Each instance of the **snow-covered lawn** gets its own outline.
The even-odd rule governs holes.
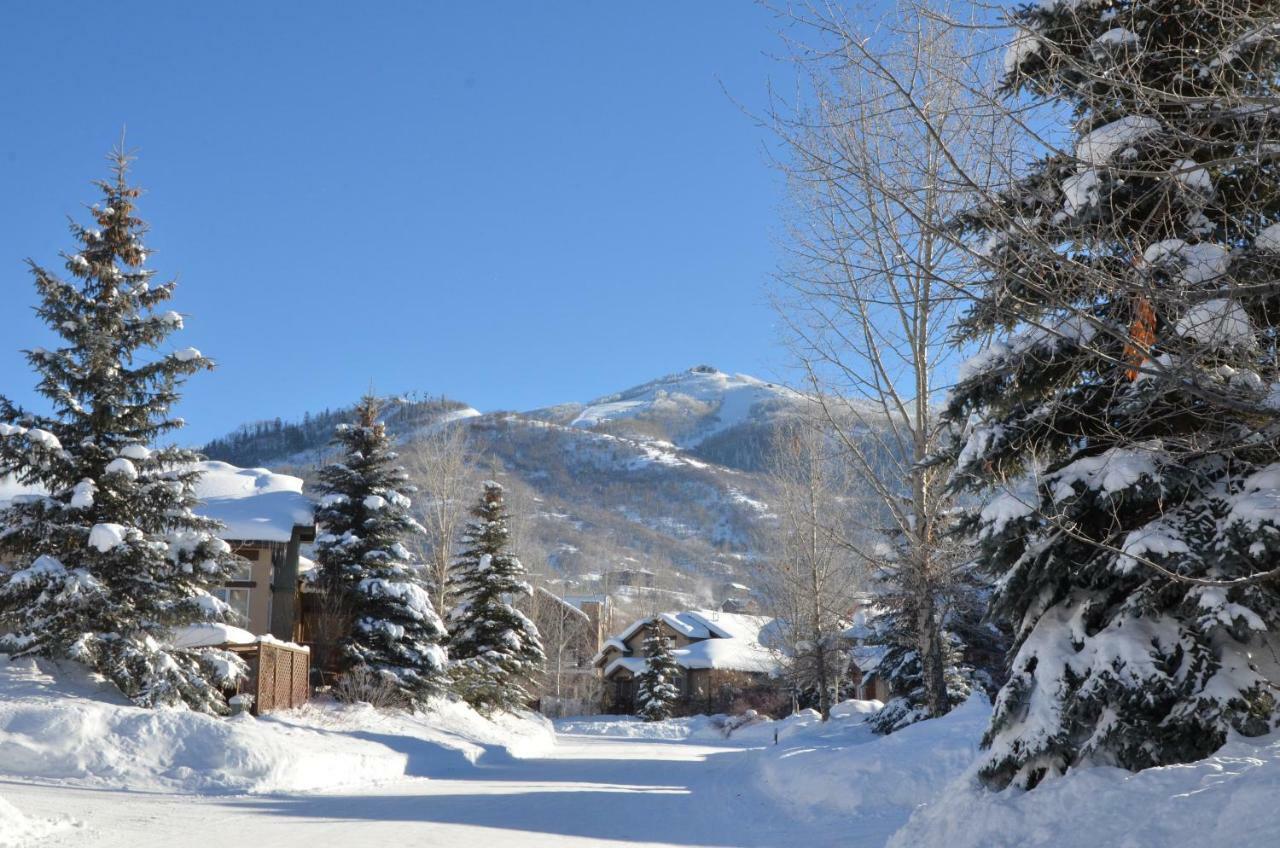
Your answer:
[[[873,736],[862,721],[875,702],[845,702],[826,725],[808,711],[778,722],[735,720],[727,737],[724,720],[702,717],[654,723],[605,716],[562,720],[555,729],[532,715],[491,721],[456,703],[441,702],[426,716],[393,715],[323,704],[275,718],[221,720],[183,712],[137,710],[86,676],[28,661],[9,663],[0,658],[0,846],[132,848],[241,844],[307,848],[328,844],[347,846],[631,846],[925,848],[1052,846],[1147,848],[1280,844],[1280,820],[1272,810],[1280,788],[1280,737],[1234,741],[1209,761],[1133,775],[1110,769],[1082,770],[1030,792],[986,793],[973,786],[972,767],[989,706],[977,697],[945,718],[915,725],[886,738]]]

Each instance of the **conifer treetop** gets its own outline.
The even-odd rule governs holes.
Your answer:
[[[0,623],[10,628],[0,650],[83,661],[112,680],[128,696],[143,705],[182,704],[218,713],[227,709],[220,690],[244,672],[244,664],[226,652],[165,649],[171,629],[198,622],[227,620],[231,610],[211,595],[237,561],[226,544],[214,536],[219,524],[194,515],[197,453],[159,442],[183,423],[169,414],[183,380],[213,364],[193,348],[165,351],[160,347],[184,322],[178,312],[156,310],[174,294],[174,281],[154,285],[143,238],[147,230],[135,207],[141,191],[128,182],[129,157],[121,147],[113,153],[111,179],[96,182],[102,197],[90,210],[96,226],[70,225],[78,249],[64,255],[66,278],[29,261],[39,298],[38,315],[62,341],[56,349],[32,348],[25,353],[51,411],[37,414],[0,396],[0,473],[44,490],[45,495],[20,499],[0,514],[0,555],[16,565],[0,584]]]

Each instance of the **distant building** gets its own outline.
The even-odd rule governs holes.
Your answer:
[[[760,642],[762,634],[772,623],[772,618],[707,610],[688,610],[657,615],[658,625],[671,641],[673,656],[682,673],[677,681],[685,710],[689,712],[722,712],[749,706],[767,712],[783,712],[790,701],[777,677],[780,667],[778,657]],[[643,647],[650,618],[640,618],[605,643],[593,661],[605,684],[605,707],[612,712],[634,712],[638,675],[647,667]]]
[[[605,585],[610,588],[619,587],[631,587],[652,589],[656,587],[656,574],[652,571],[642,568],[624,568],[610,571],[605,574]]]
[[[546,656],[546,664],[538,692],[537,707],[545,714],[555,716],[600,712],[600,683],[592,662],[612,626],[614,607],[608,595],[560,596],[542,586],[536,586],[531,596],[522,599],[519,606],[537,626]]]
[[[590,667],[592,659],[614,628],[617,609],[611,597],[605,593],[594,595],[564,595],[562,600],[580,610],[586,615],[590,625],[589,629],[591,649],[585,660],[585,664]]]
[[[856,599],[850,626],[843,631],[842,638],[850,659],[848,682],[856,698],[866,700],[870,699],[888,701],[892,695],[888,685],[880,673],[879,666],[887,650],[883,645],[866,644],[871,632],[869,622],[879,613],[872,595],[865,595]]]

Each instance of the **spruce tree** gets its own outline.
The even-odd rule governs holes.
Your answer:
[[[1276,4],[1262,0],[1142,0],[1088,3],[1059,0],[1021,7],[1012,17],[1019,32],[1007,56],[1006,92],[1073,112],[1072,138],[962,220],[980,247],[985,280],[962,328],[964,340],[1001,337],[963,369],[945,415],[964,431],[951,450],[958,486],[1011,488],[989,502],[973,520],[985,566],[998,580],[993,609],[1014,627],[1014,651],[987,736],[981,776],[990,786],[1030,786],[1079,765],[1104,764],[1133,769],[1202,759],[1234,731],[1257,736],[1275,725],[1275,684],[1254,664],[1280,617],[1274,567],[1280,552],[1280,455],[1275,405],[1280,298],[1273,282],[1280,271],[1280,173],[1274,153],[1280,125]]]
[[[509,537],[508,520],[501,484],[490,481],[483,483],[483,493],[462,536],[462,550],[450,573],[451,593],[460,600],[451,617],[449,644],[456,691],[472,706],[483,712],[519,710],[530,701],[529,687],[543,670],[545,659],[536,626],[514,604],[532,592],[520,560],[506,549]]]
[[[660,721],[671,717],[673,708],[680,698],[680,692],[675,682],[680,671],[671,652],[670,641],[661,629],[659,619],[655,618],[646,624],[646,635],[643,645],[646,665],[637,680],[636,714],[648,721]]]
[[[941,625],[942,654],[948,711],[961,704],[977,689],[993,695],[1005,646],[1000,630],[985,621],[989,588],[973,568],[960,568],[952,577],[944,597],[936,598],[937,608],[944,610]],[[889,689],[892,697],[868,721],[876,733],[888,734],[930,717],[917,635],[919,616],[914,599],[917,594],[888,585],[874,597],[878,611],[870,620],[864,644],[879,647],[883,652],[875,670]]]
[[[113,155],[112,179],[97,182],[103,199],[91,209],[94,227],[70,226],[78,249],[65,257],[66,278],[30,261],[40,301],[37,313],[61,340],[55,349],[33,348],[25,353],[51,411],[37,414],[0,397],[0,476],[11,475],[48,493],[19,499],[0,514],[0,559],[12,567],[0,575],[1,652],[80,661],[106,677],[139,706],[186,705],[202,711],[226,712],[222,688],[234,684],[247,669],[233,654],[213,649],[177,650],[166,647],[171,629],[195,623],[227,620],[232,611],[209,592],[227,579],[236,560],[225,543],[213,536],[219,524],[193,515],[197,454],[158,442],[183,424],[168,413],[186,376],[213,366],[195,349],[161,352],[162,343],[184,323],[179,313],[155,311],[174,294],[174,281],[154,284],[143,239],[147,229],[134,208],[141,191],[127,182],[129,160],[122,148]]]
[[[318,488],[322,496],[316,519],[325,531],[316,541],[317,580],[325,598],[342,611],[342,624],[331,656],[325,659],[343,674],[355,669],[366,670],[389,685],[412,706],[419,706],[447,686],[447,660],[442,644],[446,629],[431,604],[429,592],[419,575],[422,568],[404,544],[405,538],[424,531],[410,515],[412,487],[403,468],[395,464],[396,456],[383,423],[378,420],[378,399],[367,395],[355,409],[356,423],[337,425],[334,442],[343,450],[342,460],[320,468]]]

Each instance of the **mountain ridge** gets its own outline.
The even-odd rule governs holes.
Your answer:
[[[765,472],[773,433],[804,412],[809,400],[795,390],[743,374],[729,374],[703,364],[582,403],[564,403],[522,412],[481,412],[449,398],[416,395],[387,398],[383,416],[389,431],[406,447],[435,426],[465,426],[472,458],[508,485],[528,515],[520,552],[532,568],[553,576],[569,592],[598,592],[610,572],[645,570],[656,574],[656,588],[702,604],[720,600],[718,586],[745,579],[749,562],[758,555],[758,535],[769,519],[769,482]],[[332,458],[329,438],[335,425],[348,419],[350,408],[307,414],[302,422],[268,421],[245,425],[203,447],[206,456],[240,465],[268,465],[310,478],[318,465]]]

